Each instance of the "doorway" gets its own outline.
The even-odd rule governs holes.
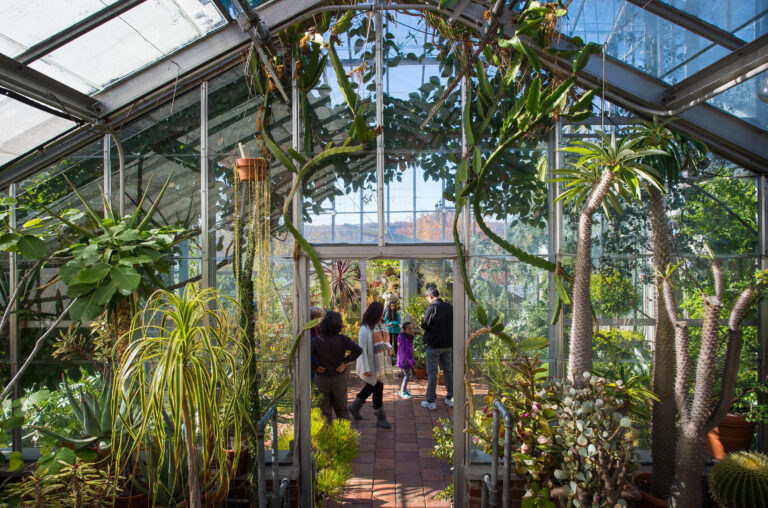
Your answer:
[[[436,492],[438,484],[453,480],[455,505],[462,505],[464,498],[465,433],[465,392],[463,382],[466,333],[466,298],[453,244],[411,244],[396,246],[334,245],[315,246],[320,258],[327,261],[331,269],[341,270],[345,280],[338,280],[334,299],[337,305],[350,307],[349,313],[362,310],[373,299],[383,300],[386,293],[398,290],[397,298],[408,320],[420,322],[420,316],[410,316],[423,311],[424,293],[428,285],[437,287],[453,306],[453,409],[445,405],[446,387],[437,386],[437,402],[443,405],[438,412],[420,406],[425,399],[426,380],[413,381],[413,399],[399,399],[396,384],[386,386],[385,406],[390,405],[392,429],[369,432],[367,426],[374,422],[372,413],[363,415],[368,423],[361,424],[361,454],[375,452],[372,465],[364,465],[355,472],[357,486],[370,480],[375,497],[377,484],[382,490],[381,497],[401,495],[404,501],[417,490],[417,480]],[[298,459],[303,496],[312,480],[310,430],[311,394],[309,341],[306,337],[300,344],[297,359],[295,424]],[[430,452],[434,445],[431,434],[440,416],[451,417],[446,424],[453,433],[453,473],[439,477],[439,468]],[[296,300],[295,327],[308,321],[308,310],[312,303],[312,273],[307,258],[303,256],[295,261]],[[349,377],[348,397],[352,398],[360,387],[358,378],[353,372]],[[391,455],[394,468],[386,468]],[[377,478],[376,469],[383,472],[384,478]],[[398,437],[403,438],[401,447],[397,446]],[[354,306],[355,296],[359,302]]]

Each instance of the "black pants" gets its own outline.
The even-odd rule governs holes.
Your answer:
[[[390,339],[391,345],[395,353],[395,359],[397,354],[398,348],[398,343],[397,338],[399,334],[397,333],[390,333]]]
[[[382,407],[383,403],[383,383],[379,380],[375,385],[371,385],[366,382],[364,386],[356,396],[362,400],[366,400],[373,393],[373,408],[378,409]]]

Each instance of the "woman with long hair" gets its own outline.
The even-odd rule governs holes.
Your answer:
[[[377,419],[376,426],[382,428],[388,429],[392,426],[388,421],[383,409],[383,384],[382,380],[392,372],[391,358],[393,350],[389,343],[389,334],[386,327],[382,324],[383,310],[383,304],[379,302],[373,302],[368,307],[362,317],[358,339],[358,343],[364,352],[357,358],[356,369],[357,375],[366,383],[348,409],[350,415],[357,420],[363,419],[359,411],[369,396],[373,395],[373,408]]]
[[[398,343],[397,339],[400,332],[400,327],[401,319],[395,302],[390,302],[384,314],[384,321],[388,329],[390,339],[390,343],[394,349],[396,355],[398,351]]]

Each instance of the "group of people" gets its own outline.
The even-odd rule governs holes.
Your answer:
[[[323,316],[321,308],[313,308],[310,313],[312,320],[322,316],[319,326],[312,331],[311,348],[314,369],[313,380],[321,395],[320,407],[325,417],[330,421],[334,412],[338,418],[362,420],[360,410],[371,395],[377,427],[388,429],[392,428],[383,409],[383,396],[384,382],[393,376],[392,359],[396,357],[396,365],[403,371],[403,379],[398,394],[403,399],[413,398],[407,389],[415,367],[414,348],[414,324],[410,322],[402,323],[396,306],[391,303],[385,311],[383,303],[373,301],[363,314],[357,343],[342,333],[343,321],[339,312],[327,311]],[[428,288],[426,294],[429,305],[421,318],[422,338],[426,346],[426,363],[428,380],[425,400],[421,402],[422,407],[432,410],[436,409],[438,364],[442,369],[447,393],[444,403],[453,408],[453,383],[451,354],[453,339],[453,310],[450,304],[442,300],[436,288]],[[356,362],[356,373],[365,383],[351,404],[347,406],[347,384],[346,369],[351,362]]]

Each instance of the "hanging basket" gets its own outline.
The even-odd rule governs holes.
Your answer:
[[[240,181],[266,181],[269,175],[270,162],[267,158],[259,157],[257,158],[244,158],[236,159],[235,165],[238,172]]]

